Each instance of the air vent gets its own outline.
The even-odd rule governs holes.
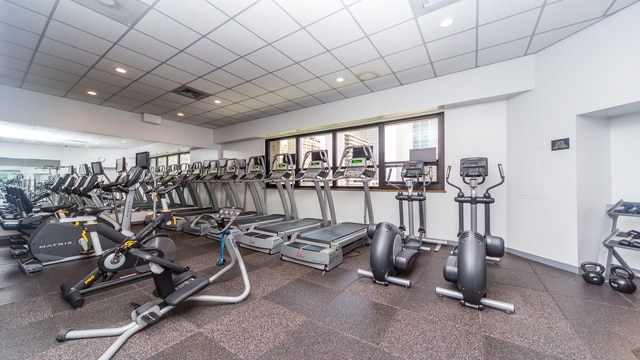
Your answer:
[[[174,90],[173,93],[184,96],[191,99],[196,100],[200,100],[210,96],[212,95],[199,90],[197,90],[187,86],[183,86]]]

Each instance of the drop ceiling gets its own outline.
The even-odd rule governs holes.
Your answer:
[[[0,84],[134,112],[160,115],[165,119],[213,129],[378,91],[536,53],[638,1],[626,0],[302,0],[0,0]],[[454,21],[449,27],[440,27],[446,17]],[[119,67],[126,69],[125,75],[114,71]]]

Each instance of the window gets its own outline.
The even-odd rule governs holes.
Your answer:
[[[432,182],[428,189],[433,190],[444,190],[444,114],[440,113],[379,123],[371,125],[339,129],[317,133],[310,133],[287,137],[266,140],[267,153],[270,158],[279,153],[289,153],[297,155],[298,168],[307,150],[318,149],[328,149],[334,171],[340,164],[340,159],[346,147],[358,145],[369,145],[373,147],[374,160],[378,167],[377,174],[369,184],[371,188],[392,189],[386,182],[387,176],[391,168],[390,182],[400,182],[400,169],[403,162],[410,160],[410,150],[414,149],[435,148],[436,162],[428,166],[431,172]],[[360,187],[361,183],[341,180],[334,184],[339,187]]]

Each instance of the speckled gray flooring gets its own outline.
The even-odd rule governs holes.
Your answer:
[[[480,311],[461,306],[456,300],[437,297],[435,286],[453,288],[443,279],[441,270],[450,249],[445,247],[438,253],[422,253],[410,278],[415,285],[409,289],[393,285],[384,288],[356,275],[357,268],[368,268],[369,247],[362,247],[351,253],[343,264],[328,273],[279,260],[278,256],[242,250],[252,287],[250,297],[239,305],[183,304],[160,322],[134,335],[116,355],[116,359],[634,359],[640,348],[640,292],[626,296],[607,287],[586,284],[580,276],[508,254],[501,263],[488,265],[488,297],[515,304],[516,313],[509,314],[490,308]],[[88,296],[85,307],[74,310],[62,299],[58,288],[61,283],[76,281],[95,266],[96,258],[50,266],[40,273],[24,275],[10,256],[7,243],[1,243],[0,255],[0,359],[96,359],[113,342],[113,338],[74,340],[60,343],[55,340],[57,330],[120,326],[130,321],[131,303],[141,304],[153,298],[151,279]],[[202,273],[216,271],[214,264],[219,252],[219,244],[206,238],[170,232],[178,248],[176,261]],[[202,292],[208,294],[233,295],[240,293],[243,284],[235,270]]]

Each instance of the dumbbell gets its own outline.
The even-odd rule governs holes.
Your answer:
[[[633,247],[640,248],[640,241],[639,241],[635,239],[640,239],[640,231],[634,230],[630,230],[626,232],[627,236],[626,238],[618,241],[620,245]]]
[[[634,276],[633,272],[621,266],[613,266],[610,271],[609,283],[612,288],[617,291],[630,294],[636,291],[636,284],[633,282]]]
[[[599,285],[603,284],[605,280],[604,275],[605,267],[599,263],[593,262],[584,262],[579,266],[583,272],[582,277],[587,283],[595,285]]]

